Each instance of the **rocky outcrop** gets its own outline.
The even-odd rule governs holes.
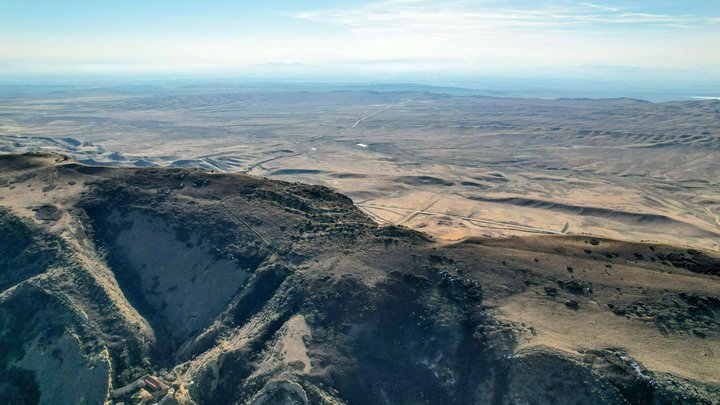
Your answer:
[[[102,403],[135,394],[133,383],[147,375],[167,383],[167,390],[147,400],[163,403],[325,404],[637,403],[709,402],[718,389],[713,384],[655,372],[619,348],[594,348],[574,353],[540,345],[523,347],[526,337],[538,334],[533,327],[497,317],[492,309],[508,297],[532,294],[563,313],[579,316],[596,307],[609,287],[583,279],[593,270],[586,253],[569,253],[572,245],[546,253],[515,242],[512,256],[479,254],[480,241],[449,246],[438,244],[423,234],[400,227],[380,227],[354,207],[350,199],[323,187],[278,182],[240,175],[211,174],[200,170],[164,169],[115,169],[88,167],[46,156],[0,159],[0,167],[23,167],[26,195],[0,212],[0,403]],[[716,323],[717,301],[711,294],[685,294],[681,312],[705,311],[697,322]],[[630,322],[639,310],[619,299],[607,312],[623,307]],[[717,339],[717,327],[699,327],[707,342]],[[41,191],[48,172],[53,174],[54,189]],[[126,385],[133,388],[114,398],[110,393]],[[572,274],[557,264],[572,260]],[[12,199],[10,190],[0,185],[0,192]],[[602,272],[608,258],[599,254]],[[571,312],[561,302],[573,300]],[[701,277],[695,268],[687,277]],[[15,175],[4,169],[0,178]]]

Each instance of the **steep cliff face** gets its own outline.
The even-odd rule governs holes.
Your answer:
[[[140,390],[164,403],[325,403],[329,404],[508,403],[636,403],[711,402],[718,393],[717,362],[700,356],[720,347],[718,320],[720,285],[713,269],[718,259],[711,253],[580,237],[466,241],[455,245],[440,244],[419,233],[402,228],[379,226],[354,207],[351,200],[326,188],[265,180],[254,177],[172,169],[107,169],[79,165],[53,155],[0,156],[0,384],[0,403],[80,403],[131,402]],[[671,358],[661,353],[666,347],[690,340],[692,347],[679,347]],[[170,388],[152,392],[153,377]],[[626,346],[605,331],[611,329],[625,336]],[[658,346],[643,350],[644,341]]]
[[[102,335],[103,330],[122,332],[121,324],[111,327],[105,324],[117,323],[117,315],[103,306],[111,302],[87,268],[73,256],[68,245],[56,236],[42,232],[31,224],[2,210],[0,214],[0,263],[4,290],[0,295],[0,367],[3,371],[0,383],[0,403],[101,403],[106,398],[110,383],[111,361],[107,350],[115,349],[116,366],[140,361],[140,357],[130,360],[124,351],[132,350],[132,342],[120,344],[110,336]]]

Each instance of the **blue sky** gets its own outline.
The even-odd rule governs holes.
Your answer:
[[[0,5],[0,75],[29,74],[106,73],[132,74],[157,73],[236,74],[266,72],[299,72],[334,75],[427,73],[457,75],[527,74],[534,71],[562,72],[587,66],[660,71],[688,71],[720,76],[720,0],[576,1],[555,0],[541,1],[500,0],[455,1],[441,0],[328,1],[130,0],[119,1],[55,0],[1,0]]]

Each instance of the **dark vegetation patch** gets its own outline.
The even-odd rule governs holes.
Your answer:
[[[557,283],[560,287],[573,294],[578,295],[592,294],[592,284],[577,280],[572,279],[570,280],[558,280]]]
[[[716,276],[720,276],[720,258],[707,255],[704,253],[694,249],[690,249],[685,252],[675,251],[659,257],[661,260],[664,259],[671,263],[675,267],[686,269],[695,273],[708,274]]]
[[[600,381],[613,387],[620,396],[619,400],[631,404],[667,404],[690,403],[713,403],[712,398],[716,397],[719,392],[718,388],[660,373],[655,373],[645,367],[621,349],[610,348],[603,350],[593,350],[585,352],[581,362],[585,365],[589,366]]]
[[[707,296],[689,293],[681,293],[674,297],[665,297],[660,301],[650,301],[646,300],[634,302],[628,305],[609,304],[610,309],[617,315],[640,321],[653,323],[662,334],[685,334],[702,338],[720,335],[720,297],[714,296]]]
[[[50,265],[56,264],[59,259],[58,251],[62,248],[61,243],[55,238],[42,236],[31,228],[29,224],[4,210],[0,208],[0,290],[4,290],[31,277],[45,272]]]
[[[495,395],[499,401],[507,391],[505,375],[506,366],[504,356],[514,345],[512,334],[505,326],[485,315],[481,308],[482,290],[477,282],[450,275],[448,271],[435,268],[429,260],[414,272],[395,271],[389,274],[389,279],[371,289],[352,276],[342,277],[328,287],[323,283],[309,289],[313,292],[309,299],[311,312],[308,319],[314,331],[311,352],[318,381],[336,387],[340,397],[351,403],[417,403],[470,403]],[[489,384],[488,391],[477,390],[480,384]]]
[[[39,400],[40,391],[33,372],[12,365],[24,357],[26,350],[26,345],[36,339],[41,343],[51,341],[63,334],[66,328],[72,326],[76,321],[62,301],[38,288],[29,286],[22,286],[11,295],[0,301],[0,403],[12,404],[16,403],[37,404]]]
[[[62,212],[57,206],[49,204],[44,204],[37,208],[35,214],[35,218],[46,221],[55,221],[59,220],[62,216]]]

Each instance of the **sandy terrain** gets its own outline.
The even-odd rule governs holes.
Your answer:
[[[216,171],[242,172],[278,179],[327,185],[350,196],[358,206],[380,223],[402,224],[446,240],[459,240],[469,236],[499,236],[541,233],[591,234],[634,241],[649,240],[720,250],[720,189],[717,180],[720,169],[720,100],[703,100],[655,104],[631,99],[594,100],[578,99],[545,100],[453,96],[420,91],[289,91],[212,87],[125,87],[99,88],[19,88],[0,99],[0,152],[43,150],[61,151],[84,163],[120,166],[194,166]]]

